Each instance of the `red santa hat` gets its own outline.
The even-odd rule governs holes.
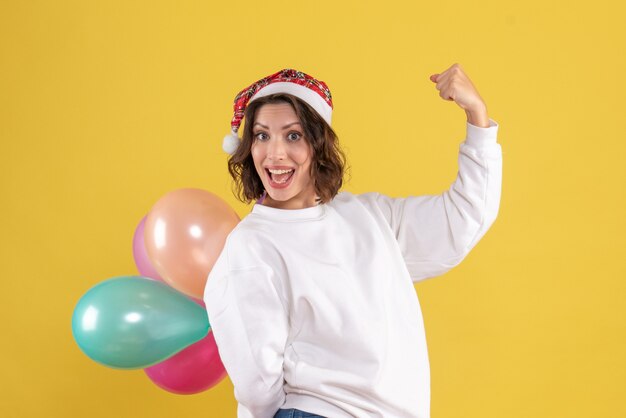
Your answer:
[[[231,121],[231,132],[223,138],[223,150],[232,155],[237,149],[241,141],[238,132],[247,104],[260,97],[275,93],[286,93],[291,94],[301,99],[311,106],[330,126],[333,106],[330,90],[324,82],[316,79],[300,71],[292,69],[284,69],[259,80],[239,92],[234,100],[234,115]]]

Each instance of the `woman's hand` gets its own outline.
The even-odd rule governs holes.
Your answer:
[[[443,99],[456,102],[467,114],[468,122],[476,126],[483,127],[490,127],[489,120],[487,113],[486,105],[482,99],[474,86],[459,64],[457,62],[440,74],[434,74],[430,76],[430,80],[436,83],[436,87],[440,92],[439,94]]]

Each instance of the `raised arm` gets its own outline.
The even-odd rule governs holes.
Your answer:
[[[438,195],[428,195],[394,198],[378,193],[368,193],[357,196],[365,205],[379,215],[384,217],[391,228],[398,242],[406,265],[413,281],[417,281],[442,274],[461,262],[483,236],[493,223],[498,213],[501,193],[502,169],[501,147],[496,142],[498,124],[490,118],[491,128],[480,128],[467,123],[467,138],[460,146],[458,161],[459,170],[456,178],[449,189]]]
[[[436,83],[441,97],[446,100],[453,100],[465,110],[468,120],[466,124],[467,133],[465,141],[460,144],[458,162],[459,170],[456,178],[449,189],[438,195],[411,196],[404,198],[394,198],[378,193],[366,193],[358,197],[368,207],[386,220],[396,237],[413,282],[440,275],[460,263],[483,236],[493,223],[499,211],[502,177],[502,150],[497,141],[498,124],[487,116],[485,105],[470,81],[457,63],[443,73],[431,75],[431,80]]]

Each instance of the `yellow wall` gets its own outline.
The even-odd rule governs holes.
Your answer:
[[[465,134],[465,113],[454,103],[442,100],[428,76],[460,62],[488,105],[489,115],[500,124],[499,139],[504,151],[503,195],[499,219],[466,260],[446,275],[416,285],[425,316],[432,372],[432,417],[626,417],[624,394],[626,371],[625,243],[626,169],[624,11],[617,1],[573,2],[417,1],[320,1],[313,2],[245,1],[215,5],[210,1],[167,2],[143,1],[3,1],[0,6],[0,294],[1,342],[0,417],[234,417],[236,408],[229,379],[201,395],[177,396],[157,388],[141,371],[113,370],[95,363],[80,351],[71,334],[71,314],[79,298],[93,285],[113,276],[136,274],[132,253],[132,235],[138,222],[162,195],[177,188],[198,187],[218,193],[243,217],[249,209],[232,196],[220,139],[228,132],[234,94],[253,81],[287,66],[300,69],[328,82],[335,100],[333,123],[348,154],[353,176],[344,189],[353,192],[379,191],[394,196],[438,193],[455,178],[458,146]]]

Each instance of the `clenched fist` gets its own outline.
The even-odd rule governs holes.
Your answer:
[[[468,122],[476,126],[483,127],[489,127],[489,120],[487,113],[486,105],[469,78],[457,62],[440,74],[434,74],[430,76],[430,80],[436,83],[436,88],[440,91],[439,95],[446,100],[453,101],[465,111],[468,118]]]

